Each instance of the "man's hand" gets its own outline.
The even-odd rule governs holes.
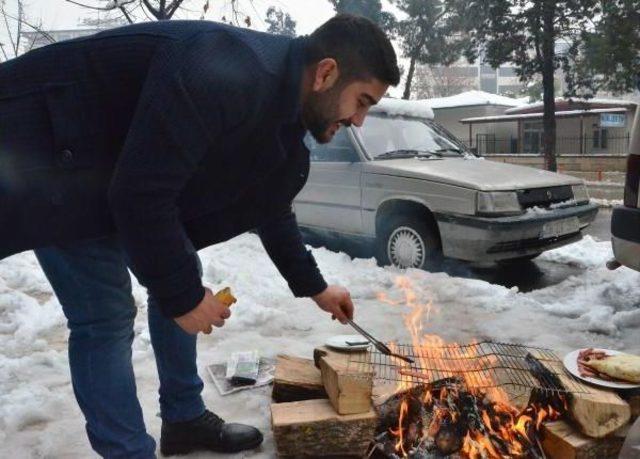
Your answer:
[[[183,330],[190,334],[196,334],[200,332],[207,334],[212,333],[212,326],[222,327],[231,314],[230,308],[215,297],[210,289],[205,288],[205,295],[200,303],[192,310],[188,313],[174,319]]]
[[[341,323],[346,324],[346,319],[352,319],[353,317],[354,307],[349,292],[343,287],[334,285],[330,285],[322,292],[312,297],[313,299],[322,310],[332,314],[332,319],[338,319]]]

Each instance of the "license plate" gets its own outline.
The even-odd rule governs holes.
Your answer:
[[[562,236],[565,235],[578,232],[580,228],[579,220],[578,217],[573,217],[565,219],[549,222],[544,224],[542,230],[540,237],[543,239]]]

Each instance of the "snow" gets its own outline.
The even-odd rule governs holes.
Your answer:
[[[493,105],[509,107],[518,107],[524,104],[523,99],[516,99],[508,97],[477,90],[472,90],[455,95],[446,97],[427,99],[422,100],[433,109],[438,109],[464,107],[482,105]]]
[[[404,116],[428,119],[433,119],[434,115],[429,105],[425,104],[424,101],[396,99],[392,98],[382,98],[377,105],[372,106],[370,110],[373,113],[385,113],[391,116]]]
[[[576,206],[578,203],[573,199],[570,199],[552,204],[547,207],[543,207],[535,206],[530,207],[525,210],[525,216],[535,217],[536,216],[543,215],[551,213],[554,209],[558,209],[567,207]]]
[[[601,207],[605,207],[609,208],[611,207],[620,206],[624,203],[622,199],[612,199],[612,200],[600,198],[590,198],[590,202],[598,205]]]
[[[576,98],[568,99],[560,97],[555,99],[556,104],[565,102],[566,101],[570,101],[574,103],[595,104],[614,105],[621,107],[633,107],[637,106],[637,103],[632,101],[619,99],[614,99],[596,98],[586,99]],[[520,107],[508,109],[504,112],[507,114],[518,113],[523,110],[537,109],[541,109],[545,106],[543,102],[539,101],[534,103],[521,105]]]
[[[576,267],[576,274],[555,285],[526,293],[480,280],[457,277],[446,274],[378,267],[373,259],[356,259],[321,248],[314,250],[314,254],[328,282],[342,284],[350,290],[356,306],[356,322],[384,341],[408,342],[409,337],[402,318],[414,308],[433,304],[432,312],[423,321],[424,333],[437,333],[447,341],[466,342],[476,339],[488,339],[552,348],[561,356],[574,349],[593,345],[640,354],[640,302],[636,296],[640,274],[627,268],[610,271],[603,265],[612,255],[610,244],[585,237],[581,242],[540,255],[543,263],[568,264]],[[84,423],[71,389],[66,351],[67,332],[60,308],[31,252],[0,260],[0,457],[38,458],[43,457],[93,458],[84,430]],[[205,383],[204,398],[209,407],[227,420],[255,424],[266,434],[263,446],[257,451],[229,457],[274,458],[273,438],[270,431],[269,387],[220,397],[204,369],[207,364],[224,361],[232,351],[257,349],[266,357],[287,353],[310,358],[314,348],[333,335],[354,333],[350,329],[332,320],[310,300],[293,298],[285,283],[265,254],[257,237],[253,235],[243,235],[228,242],[201,251],[205,283],[213,290],[230,285],[238,300],[225,327],[199,339],[199,367]],[[139,395],[149,433],[159,439],[160,420],[157,416],[157,379],[146,321],[145,293],[138,284],[134,284],[134,295],[140,311],[136,320],[133,357]],[[385,293],[396,305],[378,300],[379,293]],[[219,457],[212,454],[193,454],[194,458]]]
[[[543,118],[543,112],[523,113],[519,113],[519,109],[515,110],[511,109],[504,112],[512,114],[463,118],[459,121],[463,123],[476,122],[507,121],[514,121],[524,119],[530,119]],[[570,110],[566,111],[555,111],[555,117],[574,117],[583,115],[607,113],[621,113],[621,109],[617,108],[605,108],[601,109]]]

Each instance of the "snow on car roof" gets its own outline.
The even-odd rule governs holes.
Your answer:
[[[377,105],[372,106],[370,112],[375,113],[385,113],[392,116],[404,116],[420,118],[433,119],[434,115],[430,106],[423,101],[410,100],[387,98],[382,98]]]
[[[527,102],[523,99],[517,99],[476,90],[471,90],[456,95],[445,97],[426,99],[422,100],[433,109],[453,108],[469,106],[488,105],[494,105],[510,107],[518,107],[523,105]]]

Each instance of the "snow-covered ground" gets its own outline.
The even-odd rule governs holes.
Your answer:
[[[403,302],[409,284],[415,296],[413,304],[433,303],[434,309],[423,326],[425,332],[438,334],[448,341],[466,342],[478,337],[552,348],[560,355],[579,347],[592,345],[640,353],[640,298],[637,293],[640,285],[640,274],[625,268],[610,272],[603,265],[611,256],[610,243],[586,238],[580,242],[542,255],[547,262],[577,265],[581,272],[556,285],[526,293],[481,281],[411,270],[405,272],[376,266],[373,260],[351,259],[345,254],[315,248],[314,253],[328,281],[348,286],[356,305],[356,319],[362,326],[383,339],[407,342],[409,336],[403,324],[403,315],[412,309]],[[0,457],[31,458],[94,458],[85,436],[83,420],[70,386],[66,348],[67,331],[60,307],[31,253],[25,253],[0,261]],[[269,427],[269,387],[220,397],[203,369],[207,364],[225,360],[230,351],[257,349],[267,358],[283,352],[311,358],[313,348],[333,334],[353,333],[350,329],[332,320],[309,299],[295,299],[263,251],[256,236],[244,235],[224,244],[201,251],[206,282],[213,290],[229,285],[239,299],[225,327],[199,339],[199,363],[205,384],[204,397],[209,407],[228,420],[255,424],[267,434],[261,450],[236,457],[274,457],[274,446]],[[136,285],[134,293],[139,306],[134,347],[134,359],[139,397],[144,408],[148,430],[157,440],[160,426],[156,397],[157,383],[153,358],[146,322],[145,291]],[[380,292],[402,304],[395,306],[377,300]],[[216,457],[208,454],[196,454],[192,457]]]

